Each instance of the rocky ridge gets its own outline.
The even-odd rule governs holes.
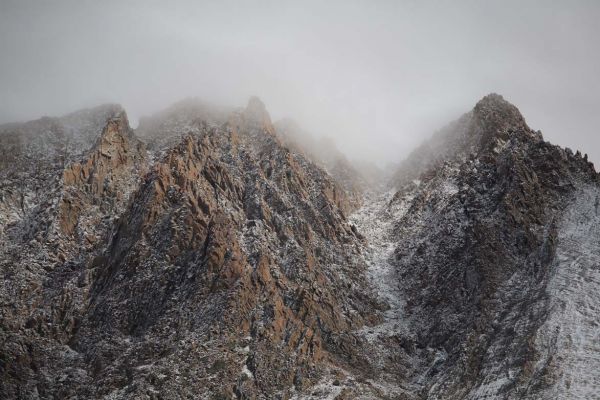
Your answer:
[[[567,289],[571,282],[586,282],[589,291],[596,281],[594,263],[598,242],[592,239],[596,223],[592,205],[600,195],[599,178],[586,156],[546,143],[540,132],[532,131],[516,108],[498,95],[489,95],[482,99],[472,111],[444,129],[406,160],[392,182],[398,189],[375,213],[368,209],[358,212],[372,214],[379,220],[370,226],[390,227],[384,230],[368,229],[362,232],[372,242],[383,237],[395,250],[385,252],[383,275],[395,275],[397,310],[387,315],[402,315],[400,326],[385,329],[379,337],[379,356],[386,358],[400,357],[406,367],[405,382],[417,397],[431,399],[477,399],[548,398],[549,394],[561,394],[567,398],[589,398],[598,392],[597,376],[576,378],[573,373],[600,359],[594,345],[594,334],[587,330],[579,338],[568,323],[576,323],[578,331],[594,324],[592,315],[598,301],[595,295],[585,296],[577,290]],[[592,234],[582,245],[574,245],[573,236],[585,232]],[[586,306],[573,316],[569,308],[574,301]],[[398,348],[388,345],[392,338],[398,343]],[[389,294],[388,282],[380,288]],[[572,296],[563,298],[565,290]],[[574,280],[567,284],[566,275]]]
[[[388,184],[362,185],[360,175],[339,156],[328,159],[297,139],[300,129],[272,123],[263,103],[253,97],[244,109],[219,108],[191,99],[141,121],[138,129],[130,129],[125,112],[118,106],[105,106],[65,116],[0,127],[0,268],[4,285],[0,291],[0,395],[9,398],[334,398],[431,399],[594,398],[600,388],[594,365],[600,365],[597,328],[598,277],[600,179],[586,156],[546,143],[541,133],[530,129],[518,109],[494,93],[480,100],[471,112],[444,128],[403,162]]]
[[[163,396],[171,398],[191,396],[253,397],[288,396],[312,385],[338,365],[352,366],[360,356],[352,347],[354,329],[378,321],[378,304],[371,298],[358,248],[359,236],[344,216],[349,207],[345,192],[315,164],[284,147],[276,137],[267,112],[259,99],[251,99],[247,108],[233,113],[221,124],[190,115],[191,131],[170,137],[168,132],[148,150],[129,127],[124,111],[115,109],[83,155],[66,152],[68,161],[51,171],[55,187],[45,195],[52,207],[34,206],[15,222],[3,227],[2,265],[3,281],[15,283],[2,288],[3,331],[2,394],[14,398],[62,398],[70,396],[120,398]],[[21,179],[35,179],[36,169],[22,168]],[[169,113],[155,119],[164,127],[172,124]],[[19,207],[6,198],[4,205],[15,216]],[[44,229],[25,224],[31,219],[44,222]],[[139,129],[139,136],[145,138],[149,132]],[[11,138],[12,130],[1,139]]]

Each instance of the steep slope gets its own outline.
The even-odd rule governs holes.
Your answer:
[[[597,376],[580,375],[580,370],[600,360],[595,343],[593,310],[597,303],[594,264],[597,239],[583,240],[588,231],[592,236],[596,225],[594,203],[599,191],[598,176],[587,158],[544,142],[540,133],[530,130],[516,108],[497,95],[489,95],[480,101],[472,111],[442,131],[405,161],[394,182],[400,188],[377,213],[367,208],[352,218],[357,221],[366,220],[364,213],[372,214],[378,221],[370,225],[389,229],[373,229],[362,232],[373,242],[395,243],[393,254],[386,250],[378,265],[389,266],[382,274],[396,276],[397,288],[391,306],[399,309],[385,314],[394,321],[403,316],[400,326],[382,331],[378,337],[380,357],[398,357],[410,360],[406,375],[413,391],[424,398],[547,398],[547,393],[557,393],[568,398],[583,398],[597,392]],[[402,350],[390,348],[388,338],[395,338]],[[569,286],[585,284],[584,292]],[[389,293],[389,281],[379,287]],[[583,308],[573,315],[574,303]],[[582,242],[574,245],[573,236]]]
[[[600,389],[597,370],[600,365],[599,331],[600,178],[586,156],[546,143],[540,133],[530,129],[517,109],[498,95],[488,95],[459,120],[447,126],[405,160],[388,185],[354,192],[352,184],[361,181],[352,167],[340,172],[292,140],[283,128],[273,125],[263,103],[253,97],[244,109],[221,109],[190,99],[143,120],[134,132],[121,107],[109,105],[68,115],[0,128],[0,273],[0,397],[20,399],[73,398],[156,398],[491,399],[595,398]]]
[[[45,220],[51,234],[41,235],[36,225],[27,229],[38,240],[29,244],[16,225],[6,230],[8,239],[2,246],[3,273],[1,350],[2,396],[12,398],[113,398],[152,397],[179,398],[286,397],[305,390],[342,368],[360,372],[361,356],[353,331],[379,320],[378,305],[371,297],[364,273],[366,267],[359,252],[360,238],[345,218],[348,202],[344,191],[319,167],[281,145],[262,102],[253,98],[245,109],[231,113],[225,122],[197,115],[194,109],[155,117],[152,126],[165,130],[165,136],[153,142],[149,153],[131,130],[122,111],[116,109],[83,156],[69,155],[69,162],[53,171],[56,181],[50,208],[27,210],[18,225],[28,220]],[[185,132],[170,128],[185,122]],[[143,129],[140,137],[151,137]],[[36,173],[25,165],[23,170]]]
[[[0,224],[6,228],[0,231],[0,235],[4,235],[8,226],[20,222],[36,208],[46,207],[48,199],[55,197],[55,192],[59,189],[62,170],[71,162],[78,160],[92,145],[109,119],[121,109],[114,105],[105,105],[92,109],[84,110],[58,118],[45,117],[37,120],[21,124],[9,124],[0,126]]]
[[[202,127],[199,135],[187,136],[156,165],[136,195],[133,208],[124,215],[104,256],[96,261],[98,274],[89,313],[77,337],[76,348],[87,353],[112,354],[102,364],[113,362],[98,378],[108,380],[103,386],[117,386],[113,372],[133,362],[143,365],[153,356],[144,351],[152,342],[152,352],[165,351],[171,353],[138,375],[140,380],[165,371],[172,378],[177,368],[185,366],[186,373],[161,382],[156,389],[174,396],[219,393],[225,396],[283,395],[292,388],[300,390],[318,378],[328,358],[353,357],[352,349],[342,353],[335,343],[346,340],[344,334],[372,318],[373,310],[369,299],[364,294],[363,267],[356,252],[356,238],[339,207],[343,196],[323,172],[282,147],[274,136],[264,106],[253,99],[245,111],[232,116],[227,129]],[[100,343],[89,339],[99,326],[114,326],[116,331]],[[140,341],[133,352],[126,340],[131,335]],[[130,384],[120,392],[125,396],[136,392],[136,387]],[[202,342],[209,351],[197,348]]]
[[[537,354],[535,369],[540,375],[539,391],[542,398],[570,398],[587,399],[598,398],[600,391],[600,336],[598,311],[600,307],[600,293],[598,289],[600,282],[600,217],[598,213],[598,204],[600,204],[600,191],[596,185],[584,185],[578,189],[557,224],[558,236],[555,258],[552,265],[552,273],[547,288],[549,298],[548,316],[535,338],[535,346]]]
[[[363,193],[368,189],[376,186],[375,174],[371,174],[370,180],[365,177],[338,149],[335,144],[331,139],[325,138],[316,139],[309,133],[305,131],[294,121],[290,119],[283,119],[274,125],[277,134],[287,148],[293,151],[301,154],[327,171],[330,175],[346,192],[351,203],[350,205],[353,209],[357,207],[361,204]]]
[[[0,247],[0,262],[3,284],[0,292],[2,319],[2,396],[9,398],[49,398],[45,388],[50,375],[55,378],[70,368],[74,354],[66,344],[77,327],[79,313],[83,312],[88,278],[82,267],[102,245],[116,215],[126,207],[128,194],[136,184],[138,172],[144,169],[145,149],[134,137],[121,107],[111,105],[83,111],[56,119],[47,118],[22,125],[12,125],[0,137],[2,143],[11,142],[11,156],[16,162],[4,166],[2,170],[5,185],[2,189],[3,211],[2,218],[9,223],[2,224],[3,241]],[[19,204],[12,202],[15,193],[25,200]]]

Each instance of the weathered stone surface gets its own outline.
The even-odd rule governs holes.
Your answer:
[[[393,316],[401,315],[398,328],[389,328],[381,338],[379,354],[392,362],[395,357],[409,364],[400,381],[413,386],[412,391],[427,399],[479,399],[546,398],[556,384],[552,375],[572,374],[568,368],[581,367],[553,364],[559,372],[551,372],[550,365],[554,350],[539,343],[551,341],[554,334],[539,332],[552,313],[557,294],[548,284],[558,275],[571,271],[576,276],[584,271],[557,258],[557,249],[564,245],[564,211],[571,208],[584,187],[600,196],[599,178],[593,166],[582,157],[545,142],[539,132],[531,131],[516,108],[497,95],[488,95],[473,110],[440,132],[435,138],[418,149],[405,162],[394,182],[399,188],[384,206],[376,224],[388,224],[385,239],[394,244],[395,250],[386,254],[390,276],[396,276],[397,287],[393,292],[397,299]],[[597,378],[591,378],[574,391],[562,393],[594,392],[598,386]],[[587,361],[600,360],[600,354],[591,351]],[[390,347],[388,339],[398,338],[398,348]],[[559,313],[560,318],[570,321],[570,316]]]
[[[190,99],[143,120],[133,132],[121,107],[108,106],[0,129],[0,397],[20,399],[81,398],[241,398],[436,399],[591,398],[600,387],[597,323],[599,273],[600,185],[598,175],[585,156],[546,143],[540,133],[531,130],[517,109],[498,95],[488,95],[469,112],[420,147],[404,162],[383,193],[374,192],[338,157],[331,163],[290,139],[289,129],[272,123],[263,103],[254,97],[243,110],[221,109]]]
[[[63,170],[63,194],[59,204],[59,212],[58,221],[61,231],[68,235],[73,235],[81,219],[99,217],[108,217],[119,214],[126,203],[130,194],[134,189],[139,179],[146,171],[146,151],[144,145],[134,135],[128,123],[127,118],[124,112],[120,112],[107,121],[106,125],[89,154],[84,161],[72,163]],[[96,230],[102,223],[97,219],[92,222],[78,228],[85,233],[87,240],[94,242],[98,234],[92,234],[86,230],[91,231]]]
[[[247,109],[232,114],[221,126],[189,116],[194,131],[171,140],[156,140],[149,154],[128,126],[124,113],[113,115],[82,160],[65,166],[57,195],[58,211],[46,217],[57,226],[56,245],[61,252],[52,271],[46,274],[43,263],[31,278],[32,286],[15,309],[3,308],[10,327],[2,339],[11,365],[5,367],[4,395],[33,397],[68,396],[128,398],[157,393],[169,398],[197,396],[287,397],[316,383],[334,362],[352,369],[351,360],[358,356],[358,348],[336,346],[343,337],[352,337],[354,329],[378,321],[377,303],[372,300],[364,274],[365,266],[358,250],[359,239],[344,216],[345,192],[317,166],[282,146],[275,133],[263,104],[252,98]],[[39,299],[28,309],[24,304],[33,291]],[[19,346],[34,346],[25,359]],[[20,268],[25,259],[15,259],[13,266]],[[169,121],[154,121],[159,126],[167,126]],[[14,249],[23,245],[15,238]],[[25,283],[21,274],[16,282]]]
[[[346,193],[346,204],[341,205],[347,214],[348,214],[360,206],[364,192],[369,189],[376,188],[379,182],[380,171],[367,177],[352,164],[330,139],[324,138],[317,140],[309,133],[305,131],[295,122],[289,119],[285,119],[275,123],[276,135],[280,138],[284,145],[293,151],[301,154],[327,171],[329,175],[333,178]]]

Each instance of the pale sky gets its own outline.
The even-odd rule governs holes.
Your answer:
[[[498,92],[519,107],[532,128],[542,130],[547,140],[589,153],[592,160],[600,163],[600,1],[272,1],[62,1],[0,0],[0,122],[34,119],[44,115],[58,115],[106,102],[122,103],[133,121],[190,95],[221,105],[243,106],[251,95],[259,95],[275,120],[289,115],[314,134],[330,135],[349,156],[383,163],[401,160],[414,147],[441,126],[472,108],[478,99],[490,92]]]

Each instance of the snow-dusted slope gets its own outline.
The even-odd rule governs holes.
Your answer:
[[[384,191],[379,193],[370,192],[365,195],[365,204],[356,212],[350,216],[350,222],[356,225],[358,229],[365,237],[368,243],[364,253],[368,266],[368,276],[372,284],[383,301],[389,305],[389,309],[384,313],[384,321],[377,326],[363,329],[366,338],[371,342],[380,335],[389,335],[398,331],[403,321],[403,312],[404,302],[397,284],[397,278],[393,267],[389,262],[397,245],[392,236],[393,222],[404,215],[408,209],[410,198],[390,205],[395,191]]]
[[[571,205],[567,208],[559,225],[558,245],[553,269],[554,274],[550,280],[547,290],[550,300],[550,311],[549,318],[540,330],[536,339],[536,346],[541,354],[551,357],[550,363],[550,374],[555,381],[544,393],[544,398],[569,399],[600,399],[600,208],[600,189],[596,186],[588,186],[579,191]]]
[[[434,150],[428,146],[414,153],[402,172],[394,182],[401,190],[367,197],[365,204],[351,219],[369,243],[365,251],[371,282],[389,307],[381,324],[361,330],[360,334],[372,347],[371,365],[378,370],[380,381],[406,388],[412,397],[428,399],[497,399],[596,398],[598,390],[598,322],[600,278],[598,268],[600,229],[597,212],[600,207],[598,176],[585,156],[545,143],[541,134],[530,129],[516,108],[496,94],[481,100],[471,112],[449,127]]]
[[[368,266],[367,275],[371,285],[386,309],[380,323],[360,329],[356,334],[366,345],[369,362],[376,372],[368,382],[372,390],[365,398],[387,398],[417,399],[422,386],[418,381],[418,372],[423,364],[409,349],[414,347],[414,337],[409,316],[406,312],[406,300],[399,281],[399,272],[393,263],[394,253],[399,244],[394,232],[395,223],[405,217],[411,206],[420,182],[412,182],[400,196],[395,190],[384,187],[365,193],[363,206],[351,215],[349,220],[365,238],[363,255]],[[376,397],[371,394],[376,393]]]
[[[196,102],[185,102],[143,122],[136,133],[129,129],[124,113],[106,116],[110,107],[0,128],[0,273],[6,285],[0,287],[0,398],[239,398],[456,400],[497,399],[600,399],[600,177],[584,155],[546,143],[540,133],[531,130],[516,108],[496,94],[489,96],[414,153],[388,185],[364,194],[359,210],[352,207],[344,190],[325,171],[280,141],[262,102],[253,98],[245,109],[224,114]],[[151,145],[149,153],[135,135],[139,133]]]
[[[151,398],[249,399],[288,398],[293,394],[303,395],[331,387],[331,395],[342,390],[334,381],[346,381],[340,370],[354,368],[350,363],[362,357],[352,333],[379,320],[379,304],[368,287],[359,234],[349,226],[345,215],[346,195],[327,173],[308,160],[284,147],[276,136],[264,104],[254,97],[246,108],[230,114],[225,124],[214,124],[195,108],[176,109],[154,119],[148,133],[160,136],[154,141],[152,164],[146,168],[146,148],[129,127],[123,112],[110,117],[84,156],[73,154],[63,126],[50,118],[40,125],[41,138],[23,127],[0,136],[0,145],[9,144],[20,166],[0,158],[0,228],[4,233],[0,246],[0,336],[0,398]],[[38,168],[27,147],[41,139],[57,139],[56,156],[48,157],[47,168]],[[21,173],[32,179],[32,192],[41,187],[40,202],[54,201],[51,206],[20,207]],[[94,127],[95,120],[72,122],[70,126]],[[45,169],[52,178],[52,186],[39,172]],[[11,226],[2,221],[19,217]],[[348,380],[349,391],[358,383]],[[77,137],[92,137],[77,130]],[[68,154],[64,164],[59,155]],[[10,152],[1,145],[2,155]]]

